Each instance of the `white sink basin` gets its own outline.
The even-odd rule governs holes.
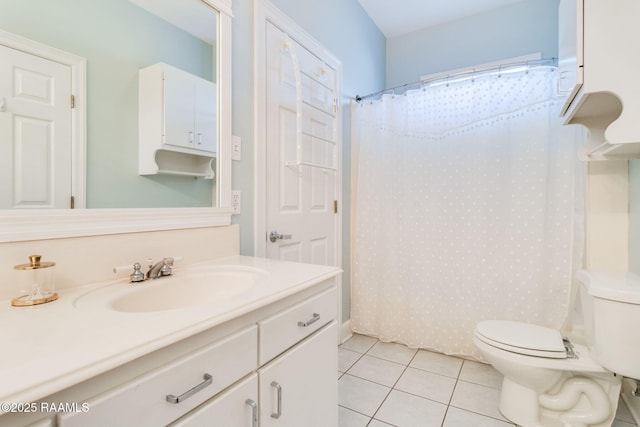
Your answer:
[[[105,308],[118,312],[139,313],[163,311],[215,304],[221,304],[245,293],[250,291],[256,285],[257,281],[267,275],[266,271],[254,268],[229,266],[178,272],[171,276],[164,277],[135,284],[117,284],[106,286],[83,295],[75,301],[75,306],[80,308],[84,307]]]

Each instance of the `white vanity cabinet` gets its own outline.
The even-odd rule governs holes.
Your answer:
[[[194,334],[46,397],[37,403],[76,403],[81,410],[61,411],[57,413],[5,414],[0,416],[0,427],[24,427],[33,425],[55,427],[170,426],[191,427],[203,426],[224,427],[338,427],[337,354],[338,329],[336,323],[338,302],[335,276],[327,276],[320,281],[280,298],[272,297],[268,304],[246,309],[242,303],[239,314],[226,317],[222,323],[200,329]],[[114,331],[113,339],[120,335]],[[127,321],[137,321],[134,316]]]
[[[559,92],[567,97],[562,113],[565,124],[581,124],[586,126],[590,133],[588,141],[580,151],[580,157],[585,160],[638,158],[640,154],[640,129],[637,125],[637,119],[640,115],[640,92],[637,86],[637,71],[640,67],[640,57],[637,53],[637,48],[640,44],[640,34],[636,28],[640,15],[640,2],[633,0],[561,0],[559,12],[559,56],[560,76],[558,84]]]
[[[139,116],[139,173],[143,175],[161,173],[198,176],[205,178],[212,178],[211,161],[217,154],[217,112],[216,108],[217,88],[215,83],[193,75],[164,63],[159,63],[139,70],[138,88]]]

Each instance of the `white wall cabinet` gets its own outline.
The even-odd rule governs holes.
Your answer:
[[[583,124],[589,129],[589,139],[580,152],[581,159],[590,160],[640,158],[640,129],[637,125],[637,119],[640,115],[640,92],[637,87],[637,71],[640,66],[640,57],[636,51],[640,41],[640,33],[635,29],[640,18],[640,2],[633,0],[561,0],[559,12],[559,61],[561,70],[559,90],[569,96],[562,111],[565,124]]]
[[[143,175],[160,173],[189,175],[206,178],[212,178],[211,159],[217,155],[217,91],[216,84],[163,63],[159,63],[139,70],[139,173]]]
[[[566,96],[566,100],[563,106],[561,114],[566,114],[567,110],[572,104],[579,90],[582,86],[584,80],[583,73],[584,60],[583,51],[583,0],[561,0],[559,6],[559,32],[558,36],[559,44],[559,64],[560,73],[558,85],[558,90],[560,94]]]

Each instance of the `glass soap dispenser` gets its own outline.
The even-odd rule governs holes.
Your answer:
[[[12,306],[29,306],[41,304],[53,301],[59,298],[55,290],[55,262],[41,262],[41,255],[29,255],[30,263],[15,265],[13,269],[24,272],[18,274],[20,283],[20,296],[12,300]]]

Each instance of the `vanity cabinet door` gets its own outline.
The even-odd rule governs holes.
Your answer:
[[[230,389],[219,395],[195,409],[184,417],[169,425],[171,427],[257,427],[258,407],[258,376],[254,373],[230,388]]]
[[[336,343],[337,325],[334,321],[295,346],[259,370],[260,427],[336,427],[338,422],[337,349]]]

